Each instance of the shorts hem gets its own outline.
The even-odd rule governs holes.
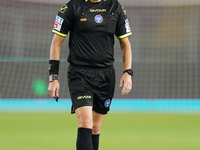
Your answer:
[[[75,108],[72,106],[71,109],[71,114],[74,114],[76,109],[80,108],[81,107],[87,106],[91,106],[93,105],[84,104],[82,105],[81,105]]]
[[[105,111],[99,111],[101,110],[95,109],[94,106],[92,110],[100,114],[106,115],[107,114],[109,110]]]

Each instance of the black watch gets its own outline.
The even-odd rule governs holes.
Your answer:
[[[133,76],[133,70],[131,69],[126,69],[128,70],[124,70],[123,73],[127,72],[129,75]]]
[[[58,75],[55,75],[51,74],[50,76],[49,74],[49,82],[52,82],[54,80],[58,80]]]

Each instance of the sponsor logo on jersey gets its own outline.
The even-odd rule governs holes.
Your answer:
[[[131,30],[128,19],[125,20],[125,26],[127,34],[129,32],[131,32]]]
[[[56,31],[60,31],[62,26],[62,24],[64,20],[64,19],[57,15],[55,21],[55,23],[53,29],[58,30]]]
[[[105,101],[104,105],[107,109],[109,107],[111,102],[109,98],[108,100]]]
[[[84,95],[86,96],[78,96],[77,98],[78,100],[85,99],[89,99],[93,98],[89,95]]]
[[[90,12],[106,12],[106,9],[90,9]]]
[[[96,15],[94,18],[95,22],[98,23],[98,24],[103,22],[103,17],[100,15]]]
[[[64,11],[68,8],[65,4],[64,7],[63,5],[59,11],[62,13],[66,12]]]

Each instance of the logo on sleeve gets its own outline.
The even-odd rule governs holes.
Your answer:
[[[60,31],[62,26],[62,24],[64,20],[64,19],[57,15],[55,21],[55,23],[53,29],[58,30],[56,31]]]
[[[103,17],[100,15],[96,15],[94,18],[95,22],[99,24],[103,22]]]
[[[68,8],[65,4],[64,7],[63,5],[59,11],[62,13],[66,12],[64,11]]]
[[[107,101],[106,99],[104,106],[105,104],[106,109],[107,108],[109,107],[111,102],[109,98]]]
[[[131,32],[131,30],[128,19],[125,20],[125,26],[127,34],[129,32]]]
[[[126,10],[123,6],[122,9],[124,13],[124,15],[128,15],[127,14]]]

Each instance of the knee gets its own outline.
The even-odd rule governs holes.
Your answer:
[[[92,129],[93,123],[92,119],[86,118],[88,119],[81,119],[81,117],[78,121],[79,128],[80,127],[84,128],[88,128]]]
[[[98,135],[96,134],[100,134],[101,126],[101,124],[93,124],[92,133],[93,134]]]

